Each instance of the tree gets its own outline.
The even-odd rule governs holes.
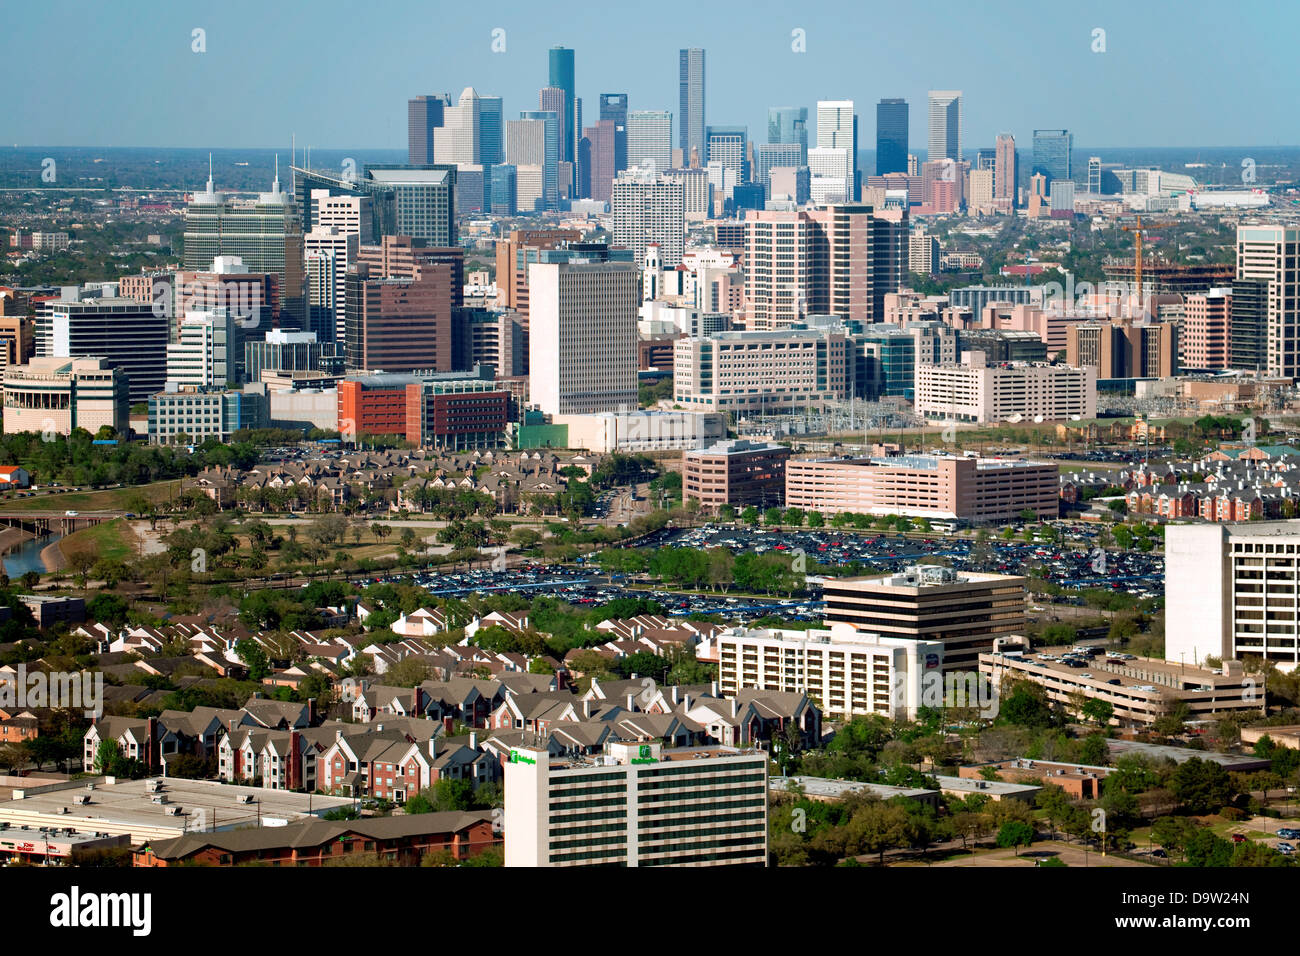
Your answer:
[[[998,846],[1002,848],[1010,847],[1015,848],[1015,855],[1018,856],[1018,847],[1022,845],[1029,846],[1034,838],[1034,831],[1032,826],[1026,823],[1015,821],[1008,821],[1002,825],[998,832],[996,840]]]
[[[1082,705],[1081,712],[1084,717],[1095,722],[1100,726],[1106,726],[1113,716],[1114,710],[1113,706],[1110,702],[1096,698],[1090,698]]]
[[[1233,794],[1233,788],[1229,774],[1221,765],[1213,761],[1193,757],[1177,767],[1171,776],[1169,788],[1190,813],[1203,814],[1213,812],[1229,803]]]
[[[747,525],[754,526],[758,524],[759,518],[759,513],[757,508],[753,506],[747,506],[741,513],[740,517],[741,521]]]
[[[236,655],[247,668],[249,679],[260,682],[271,673],[270,663],[266,653],[257,643],[247,637],[238,641],[235,646]]]

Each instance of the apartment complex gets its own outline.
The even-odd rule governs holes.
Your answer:
[[[987,423],[1030,421],[1060,421],[1095,418],[1096,414],[1096,372],[1094,368],[1038,364],[986,364],[983,352],[967,352],[961,364],[919,365],[916,369],[915,412],[933,420]]]
[[[792,450],[788,446],[740,439],[720,442],[710,447],[684,452],[683,457],[683,501],[698,500],[703,508],[714,511],[723,505],[769,507],[781,506],[785,492],[785,467]]]
[[[610,741],[601,754],[554,757],[545,746],[520,746],[511,750],[505,768],[505,865],[511,867],[592,866],[675,866],[766,865],[767,855],[767,807],[768,753],[764,750],[709,746],[666,750],[659,741],[641,742]]]
[[[1059,508],[1059,466],[1047,463],[944,455],[911,455],[881,458],[792,459],[786,463],[785,505],[824,514],[851,513],[960,519],[974,523],[994,523],[1014,520],[1027,509],[1041,518],[1056,518]]]
[[[1227,660],[1249,655],[1272,661],[1282,670],[1291,671],[1300,661],[1300,608],[1297,604],[1297,581],[1300,576],[1300,521],[1255,521],[1239,524],[1171,525],[1166,528],[1166,661],[1202,666],[1207,656]]]
[[[1024,577],[958,571],[945,567],[920,565],[892,574],[854,578],[828,579],[824,584],[827,623],[843,622],[882,636],[943,643],[943,670],[976,670],[979,654],[993,651],[995,638],[1023,632],[1026,621]]]
[[[841,622],[826,629],[797,630],[732,628],[715,636],[719,658],[718,685],[723,696],[732,696],[747,688],[806,694],[817,703],[826,718],[845,721],[873,714],[893,719],[912,719],[925,703],[925,675],[941,672],[944,650],[943,642],[884,636]]]
[[[83,428],[93,434],[106,425],[123,437],[129,433],[129,387],[125,371],[98,357],[67,358],[39,357],[24,365],[10,365],[4,370],[3,387],[4,417],[4,433],[30,432],[69,435],[77,428]]]
[[[649,174],[642,170],[627,170],[617,176],[612,184],[613,246],[632,250],[636,263],[644,262],[647,244],[657,244],[662,265],[671,269],[680,264],[685,250],[686,224],[686,188],[683,182],[667,175]]]
[[[755,414],[798,410],[848,398],[848,337],[842,333],[789,329],[781,331],[720,332],[708,338],[683,338],[676,341],[674,349],[674,401],[685,408]]]

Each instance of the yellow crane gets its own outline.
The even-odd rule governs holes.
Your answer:
[[[1144,226],[1140,214],[1136,219],[1136,225],[1127,225],[1123,227],[1123,231],[1135,233],[1135,281],[1138,307],[1143,311],[1145,317],[1145,310],[1143,294],[1143,251],[1144,235],[1152,229],[1176,226],[1176,221],[1168,220],[1152,222]]]

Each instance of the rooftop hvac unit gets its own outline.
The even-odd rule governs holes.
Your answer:
[[[183,812],[183,808],[175,805],[165,807],[165,814],[169,816],[180,816]]]
[[[74,804],[83,805],[89,804],[90,798],[88,794],[78,794],[74,796]]]
[[[151,802],[156,805],[162,805],[167,803],[168,797],[164,794],[159,793],[153,795],[151,798]]]
[[[95,791],[95,784],[92,782],[86,784],[85,789],[88,791]]]
[[[237,802],[241,804],[251,804],[254,802],[254,798],[252,794],[241,794],[237,796]]]
[[[70,813],[70,808],[64,806],[59,808],[58,812],[61,814],[66,814]]]

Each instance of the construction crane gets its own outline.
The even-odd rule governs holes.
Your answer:
[[[1138,308],[1142,310],[1145,317],[1145,310],[1143,294],[1143,251],[1144,235],[1151,229],[1175,226],[1176,222],[1172,220],[1157,221],[1144,226],[1140,214],[1136,218],[1136,225],[1122,227],[1124,231],[1135,233],[1135,280]]]

